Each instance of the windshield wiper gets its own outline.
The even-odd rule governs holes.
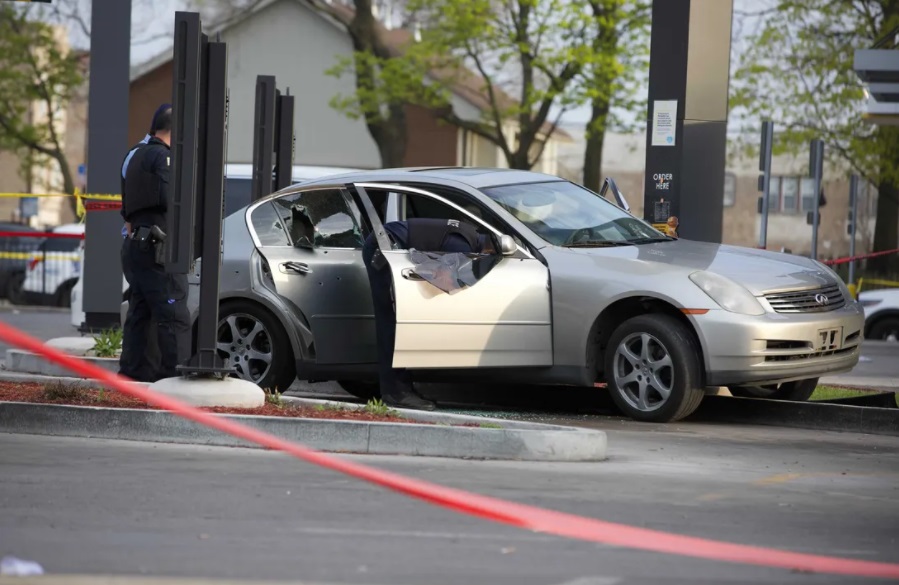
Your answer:
[[[575,242],[570,244],[566,244],[562,247],[606,247],[627,246],[634,245],[631,241],[623,240],[614,241],[610,240],[586,240],[588,241]]]
[[[669,236],[662,237],[649,237],[627,240],[631,243],[636,245],[641,244],[660,242],[674,241],[677,239]]]

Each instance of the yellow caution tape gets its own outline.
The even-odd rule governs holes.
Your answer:
[[[70,254],[55,254],[49,253],[45,256],[39,252],[0,252],[0,259],[21,259],[28,260],[32,259],[45,260],[56,260],[54,261],[63,260],[79,260],[79,256]]]
[[[80,193],[77,189],[75,194],[57,193],[44,193],[40,194],[28,193],[0,193],[0,198],[20,198],[43,197],[79,197],[83,199],[113,201],[121,201],[121,195],[117,194],[92,194]]]

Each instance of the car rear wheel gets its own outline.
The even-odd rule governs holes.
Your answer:
[[[71,279],[61,284],[55,293],[53,302],[54,306],[67,308],[71,308],[71,293],[76,283],[77,279]]]
[[[870,328],[869,334],[865,337],[868,339],[896,342],[899,341],[899,317],[885,317],[875,322]]]
[[[252,382],[263,388],[276,392],[284,392],[292,385],[296,378],[295,364],[289,340],[282,326],[269,312],[254,304],[245,302],[224,303],[220,310],[220,316],[217,334],[217,346],[218,354],[226,364],[234,368],[235,376]]]
[[[763,398],[776,400],[797,401],[807,401],[814,392],[818,384],[819,378],[812,378],[803,380],[781,383],[781,384],[758,386],[732,386],[728,388],[733,396],[753,398]]]
[[[622,412],[633,419],[649,422],[667,422],[679,420],[694,412],[702,400],[704,391],[701,381],[700,351],[689,328],[673,317],[661,314],[637,316],[624,322],[612,334],[605,353],[605,377],[612,399]]]
[[[8,302],[14,305],[21,305],[25,304],[25,295],[23,287],[26,276],[24,271],[17,271],[10,275],[6,286],[5,295],[4,295]]]

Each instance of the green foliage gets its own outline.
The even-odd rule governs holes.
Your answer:
[[[809,140],[819,138],[825,141],[828,162],[856,172],[876,184],[882,179],[899,185],[899,165],[893,164],[899,157],[899,138],[894,131],[879,129],[863,119],[866,100],[863,85],[853,70],[854,50],[869,48],[883,35],[899,23],[899,0],[847,0],[839,2],[821,2],[817,0],[776,0],[772,14],[767,15],[759,28],[745,39],[746,52],[735,57],[730,103],[731,117],[744,118],[751,121],[735,144],[734,154],[757,155],[760,123],[763,118],[775,121],[774,155],[787,153],[807,157]],[[893,15],[885,19],[884,8]]]
[[[263,389],[265,396],[265,403],[271,404],[277,408],[282,408],[286,405],[276,387],[274,391],[268,388]]]
[[[71,401],[80,399],[84,397],[85,393],[83,389],[77,386],[69,384],[65,384],[60,382],[51,382],[46,385],[43,390],[43,398],[47,400],[52,400]]]
[[[15,152],[20,158],[25,177],[33,165],[53,162],[59,166],[64,184],[57,187],[67,192],[74,192],[74,185],[64,152],[64,146],[59,125],[48,123],[47,114],[57,114],[65,109],[83,80],[76,56],[63,49],[55,36],[56,32],[48,24],[27,19],[28,11],[8,3],[0,3],[0,149]]]
[[[123,337],[123,330],[119,328],[113,328],[102,331],[96,338],[93,350],[97,357],[111,358],[117,356],[121,349]]]
[[[373,398],[368,400],[365,407],[365,411],[370,414],[380,416],[398,416],[396,410],[390,409],[381,399]]]
[[[501,424],[492,422],[484,422],[479,424],[481,428],[497,429],[501,429],[503,428]]]
[[[411,104],[433,109],[445,121],[495,142],[512,168],[531,168],[541,154],[541,139],[553,133],[561,113],[603,95],[627,108],[640,108],[639,102],[629,101],[635,81],[648,67],[648,0],[629,2],[622,0],[511,0],[503,5],[487,0],[411,0],[407,3],[408,21],[417,23],[421,37],[416,40],[410,32],[407,42],[387,52],[375,44],[356,43],[359,48],[351,58],[342,58],[327,72],[334,77],[356,74],[356,91],[350,95],[337,95],[330,105],[353,119],[364,119],[370,124],[388,117],[389,108]],[[463,118],[451,105],[454,91],[485,102],[480,119]],[[601,131],[616,120],[604,118],[592,127]]]

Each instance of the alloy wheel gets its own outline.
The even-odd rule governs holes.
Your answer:
[[[656,337],[647,333],[633,333],[622,340],[616,349],[613,361],[613,374],[616,385],[620,390],[622,397],[634,408],[643,412],[650,412],[658,409],[664,405],[671,394],[674,383],[674,372],[672,359],[668,350]]]
[[[256,383],[263,379],[271,368],[273,357],[273,351],[271,341],[271,336],[262,322],[257,318],[251,315],[243,313],[234,313],[221,320],[218,328],[217,349],[220,356],[227,364],[233,367],[238,377]]]

